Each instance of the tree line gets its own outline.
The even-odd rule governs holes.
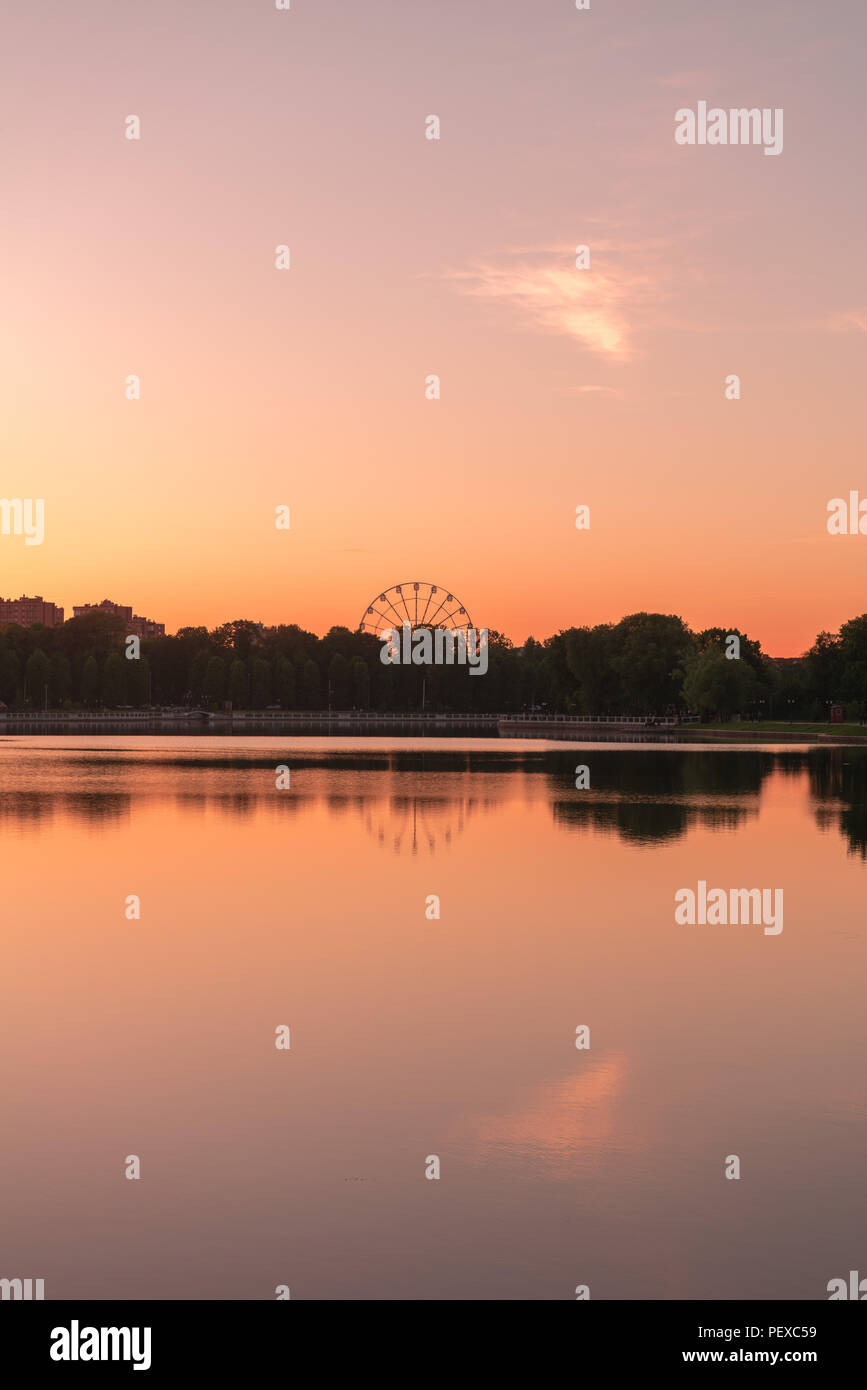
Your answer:
[[[68,709],[189,707],[303,710],[347,709],[506,712],[539,709],[562,713],[654,716],[692,712],[707,718],[825,719],[831,702],[845,703],[849,718],[867,718],[867,614],[845,623],[836,634],[822,632],[800,660],[776,661],[762,652],[760,644],[732,626],[693,631],[677,616],[643,612],[626,616],[617,623],[566,629],[541,641],[529,637],[520,648],[498,632],[490,631],[487,674],[471,676],[463,666],[384,665],[380,659],[382,644],[376,637],[337,626],[321,637],[290,624],[267,629],[250,620],[236,620],[214,628],[186,627],[174,635],[142,640],[139,659],[127,659],[123,622],[106,614],[89,614],[56,627],[8,625],[0,629],[0,700],[9,709]]]

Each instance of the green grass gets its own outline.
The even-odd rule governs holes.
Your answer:
[[[861,725],[855,722],[832,724],[825,721],[810,722],[804,721],[731,721],[727,723],[712,722],[705,724],[697,723],[686,726],[681,726],[681,730],[708,731],[718,731],[735,735],[739,733],[785,733],[790,735],[799,734],[813,738],[829,736],[858,736],[867,739],[867,725]]]

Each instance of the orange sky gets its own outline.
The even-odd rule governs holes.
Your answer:
[[[867,484],[860,428],[867,318],[863,263],[865,192],[856,174],[866,134],[859,69],[866,27],[860,4],[786,4],[602,3],[583,13],[561,3],[296,3],[289,12],[227,0],[185,10],[172,1],[91,0],[73,7],[22,7],[4,21],[0,164],[6,214],[0,240],[4,282],[0,353],[1,495],[45,498],[45,544],[0,535],[0,595],[39,594],[67,606],[109,597],[174,628],[235,618],[353,628],[374,591],[415,577],[453,588],[477,622],[521,639],[646,608],[678,612],[695,627],[738,624],[774,655],[792,655],[867,606],[862,579],[867,538],[828,536],[826,502]],[[784,108],[785,145],[776,159],[753,147],[679,147],[674,140],[676,109],[708,104]],[[591,530],[574,530],[576,504],[591,506]],[[124,139],[126,115],[141,116],[142,140]],[[724,399],[727,374],[741,376],[742,400]],[[141,401],[123,398],[128,374],[141,376]],[[277,505],[291,506],[292,530],[274,529]],[[590,244],[591,269],[575,270],[575,246]],[[291,246],[291,270],[274,269],[275,247]],[[440,375],[442,399],[425,400],[425,377]],[[441,140],[425,140],[425,117],[440,117]]]

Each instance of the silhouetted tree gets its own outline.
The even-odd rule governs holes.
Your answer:
[[[50,676],[50,662],[46,654],[41,648],[37,648],[29,657],[26,664],[25,672],[28,700],[31,705],[37,707],[42,707],[46,702]]]
[[[222,703],[226,697],[227,670],[225,661],[220,656],[215,656],[210,659],[207,670],[204,688],[204,694],[206,701],[212,704]]]
[[[125,703],[126,663],[125,659],[118,651],[109,654],[104,663],[101,677],[100,690],[102,703],[110,707]]]
[[[82,668],[80,692],[82,702],[87,705],[94,704],[97,699],[99,688],[99,667],[95,656],[91,653],[86,659]]]

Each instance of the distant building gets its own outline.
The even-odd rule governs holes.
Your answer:
[[[22,596],[18,599],[0,599],[0,625],[11,624],[26,626],[39,623],[49,627],[60,626],[64,621],[64,610],[53,603],[44,601],[41,596],[30,597]]]
[[[107,599],[103,599],[99,604],[87,604],[74,606],[73,611],[74,617],[82,617],[94,613],[100,613],[122,617],[127,622],[131,621],[133,614],[132,607],[128,607],[117,604]]]
[[[165,636],[165,624],[133,614],[132,621],[132,625],[129,630],[142,638]]]
[[[74,606],[73,613],[75,617],[82,617],[94,613],[106,614],[122,618],[125,625],[127,634],[132,634],[143,637],[165,636],[165,625],[133,613],[132,607],[117,604],[105,598],[98,604],[89,604]]]

